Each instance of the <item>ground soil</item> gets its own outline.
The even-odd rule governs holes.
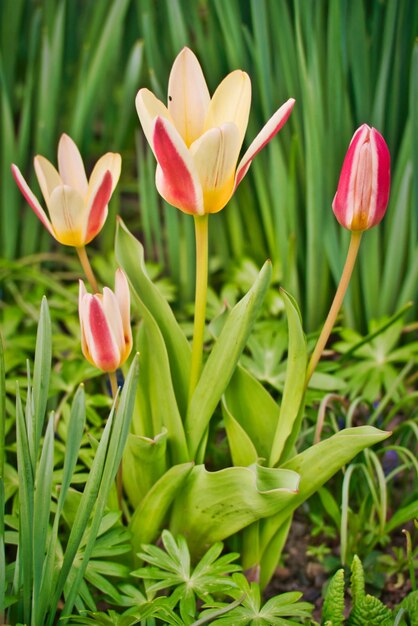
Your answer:
[[[271,597],[278,594],[291,591],[298,591],[303,593],[303,599],[313,604],[315,608],[313,615],[314,619],[320,620],[323,601],[323,587],[332,574],[328,573],[320,563],[307,555],[307,549],[312,541],[309,530],[308,520],[300,516],[296,516],[292,523],[291,528],[284,552],[284,565],[277,568],[274,576],[266,591],[266,596]],[[388,579],[383,590],[368,590],[391,608],[397,606],[400,602],[411,590],[409,581],[400,585],[396,579]],[[338,544],[334,548],[337,557]],[[350,599],[348,595],[347,600],[347,606],[349,606]]]

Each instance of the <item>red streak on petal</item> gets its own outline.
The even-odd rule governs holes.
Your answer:
[[[120,353],[114,340],[102,307],[97,297],[92,297],[90,304],[89,316],[88,318],[91,334],[91,339],[94,344],[89,346],[90,353],[97,367],[105,371],[113,371],[120,365]]]
[[[373,225],[379,223],[383,217],[385,213],[389,199],[390,189],[390,155],[388,147],[384,139],[380,133],[373,128],[372,131],[375,142],[377,153],[378,168],[377,175],[377,188],[376,209],[375,218],[373,221]]]
[[[55,235],[52,226],[45,213],[33,194],[19,170],[13,163],[11,167],[12,174],[22,194],[35,213],[42,223],[55,239]]]
[[[111,196],[112,190],[112,177],[109,170],[106,172],[94,198],[88,220],[86,236],[86,243],[88,243],[98,234],[102,227],[106,216],[106,208]]]
[[[155,125],[153,137],[153,145],[155,154],[164,176],[164,194],[169,202],[178,207],[190,213],[198,214],[196,192],[194,182],[191,174],[181,155],[180,155],[165,126],[164,122],[161,118],[157,118]]]
[[[236,175],[235,185],[234,190],[236,189],[246,174],[250,166],[252,161],[255,157],[273,138],[281,129],[287,121],[292,111],[295,101],[293,100],[288,108],[282,117],[280,117],[277,124],[258,148],[254,152],[250,154],[248,158],[240,167]]]

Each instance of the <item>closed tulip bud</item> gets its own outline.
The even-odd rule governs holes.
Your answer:
[[[364,124],[355,132],[345,157],[336,193],[332,205],[335,216],[341,225],[352,231],[364,231],[378,224],[384,216],[388,203],[390,188],[390,155],[386,142],[380,133],[375,129]]]
[[[113,372],[125,362],[132,350],[132,335],[130,321],[130,296],[128,283],[125,275],[122,270],[118,269],[115,276],[115,288],[114,292],[105,286],[102,294],[91,294],[87,293],[84,283],[80,280],[79,297],[79,315],[80,319],[82,351],[88,361],[103,371],[108,372]]]
[[[106,153],[96,164],[88,181],[78,147],[68,135],[63,134],[59,142],[58,151],[58,170],[45,158],[39,155],[34,158],[35,171],[48,211],[49,217],[36,198],[16,165],[12,165],[12,173],[21,192],[39,219],[54,238],[61,243],[68,246],[81,247],[90,242],[102,229],[108,213],[108,203],[119,179],[121,168],[121,156],[116,153]]]
[[[175,59],[169,78],[167,106],[155,97],[152,92],[144,88],[139,91],[136,98],[136,107],[144,133],[157,159],[156,182],[157,189],[167,202],[185,212],[196,216],[220,211],[227,203],[244,177],[257,153],[270,141],[286,122],[296,102],[291,98],[279,108],[261,130],[238,163],[240,153],[247,127],[251,101],[251,82],[248,74],[240,70],[233,71],[220,84],[211,97],[200,65],[194,53],[185,47]]]

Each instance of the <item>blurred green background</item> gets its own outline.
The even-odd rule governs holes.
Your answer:
[[[0,0],[0,202],[2,258],[11,259],[57,247],[22,198],[11,177],[10,164],[15,161],[39,193],[32,166],[33,155],[40,153],[55,162],[59,135],[66,131],[78,144],[90,171],[95,160],[108,149],[123,153],[123,173],[106,227],[92,245],[108,256],[113,246],[115,214],[120,213],[144,244],[148,258],[161,264],[177,286],[180,302],[192,299],[194,284],[194,249],[193,220],[162,201],[154,189],[155,160],[142,135],[134,105],[136,91],[146,85],[164,100],[172,60],[185,44],[198,55],[212,92],[228,71],[242,67],[252,78],[253,98],[247,145],[270,116],[288,97],[296,97],[296,105],[287,125],[254,162],[248,176],[231,203],[210,221],[212,271],[225,281],[229,271],[249,257],[259,264],[269,256],[273,261],[276,279],[300,301],[306,329],[316,330],[324,318],[344,261],[349,238],[332,215],[331,205],[344,155],[354,130],[363,122],[376,127],[385,136],[392,155],[392,194],[385,222],[365,235],[358,266],[345,306],[345,323],[364,329],[370,319],[394,312],[416,296],[418,277],[418,45],[418,2],[408,0]]]

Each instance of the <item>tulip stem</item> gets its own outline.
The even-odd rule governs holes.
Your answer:
[[[333,301],[327,317],[309,362],[306,375],[305,386],[307,387],[310,380],[313,374],[330,335],[336,319],[342,305],[345,294],[349,284],[357,257],[363,231],[352,231],[349,247],[346,260],[338,287]]]
[[[189,402],[191,398],[200,376],[202,364],[204,332],[205,326],[208,273],[208,214],[201,216],[195,216],[196,262],[196,274],[195,307],[192,350],[191,369],[189,389]]]
[[[75,247],[81,264],[87,279],[94,293],[98,293],[99,291],[98,285],[93,271],[90,263],[88,257],[85,246]]]
[[[123,485],[122,480],[122,462],[121,462],[118,469],[116,479],[116,487],[118,504],[120,511],[124,510],[122,508],[123,503],[122,492]],[[108,373],[112,394],[114,400],[117,396],[118,390],[118,386],[116,370]]]

